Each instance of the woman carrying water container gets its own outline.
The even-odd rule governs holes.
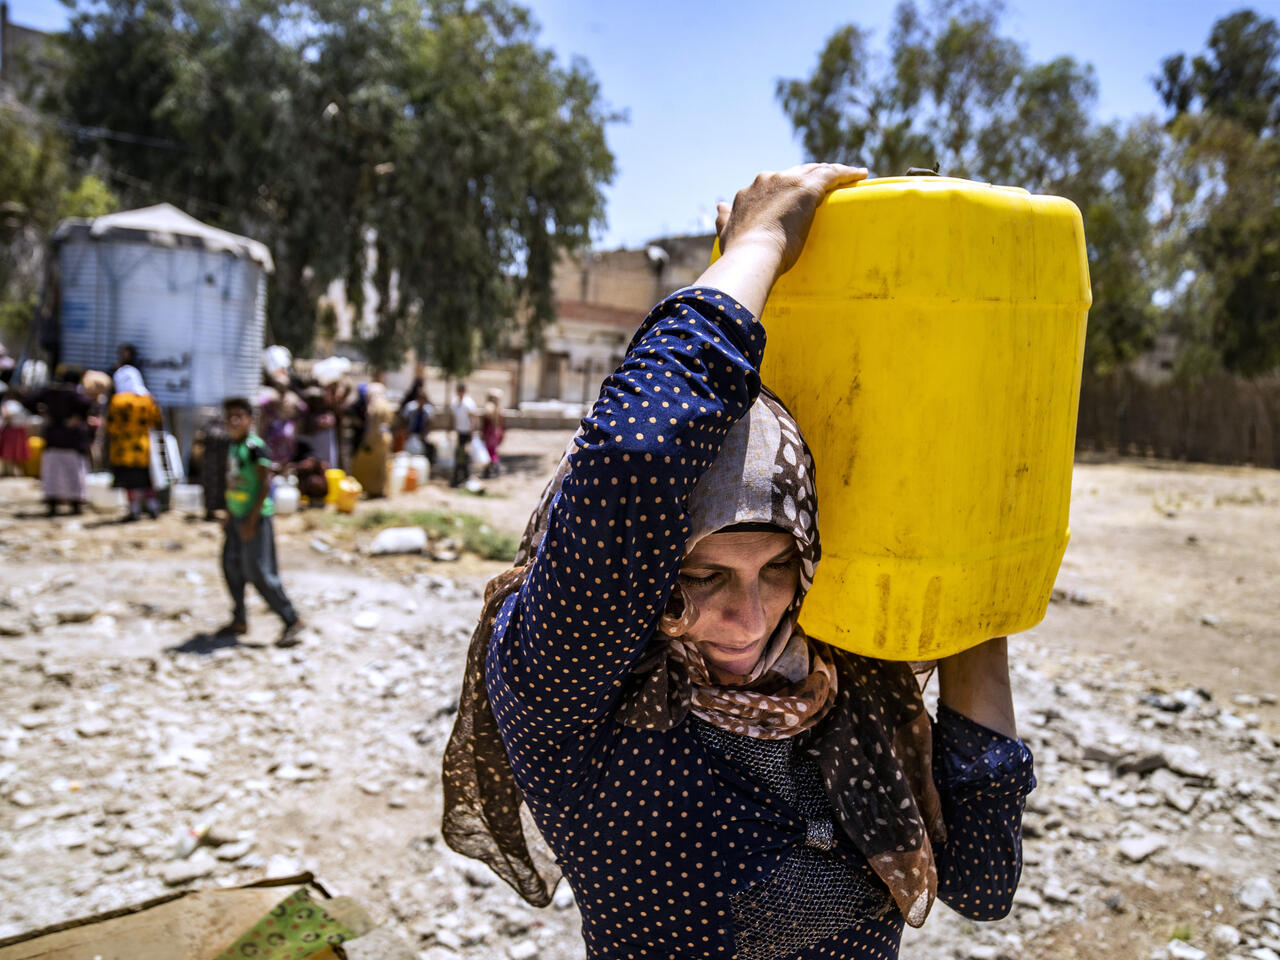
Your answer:
[[[516,568],[492,582],[469,656],[456,728],[446,753],[444,836],[454,849],[485,860],[531,903],[546,904],[561,870],[579,902],[588,957],[894,958],[904,924],[921,925],[937,896],[970,919],[995,919],[1007,913],[1020,875],[1022,802],[1034,784],[1031,754],[1016,736],[1003,638],[939,661],[940,706],[931,721],[909,665],[855,655],[805,635],[796,618],[820,557],[812,460],[794,419],[758,379],[766,333],[757,319],[775,280],[797,260],[816,207],[829,190],[865,178],[866,170],[814,163],[760,177],[719,212],[722,257],[692,285],[663,300],[646,318],[573,442],[528,529]],[[525,802],[556,861],[529,849],[518,812]]]

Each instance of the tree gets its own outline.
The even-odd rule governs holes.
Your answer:
[[[943,174],[1024,186],[1033,191],[1067,196],[1080,207],[1085,221],[1094,298],[1086,350],[1086,365],[1101,370],[1129,359],[1149,343],[1155,321],[1151,226],[1147,218],[1156,180],[1160,133],[1148,124],[1098,126],[1090,120],[1098,92],[1092,68],[1066,56],[1041,64],[1029,62],[1020,44],[999,33],[1001,6],[963,0],[937,0],[926,18],[911,0],[903,0],[895,10],[886,57],[878,61],[871,50],[871,33],[853,24],[838,29],[827,42],[810,78],[779,80],[777,97],[811,157],[866,165],[879,175],[904,174],[909,167],[938,167]],[[877,72],[869,65],[886,64]]]
[[[1175,298],[1172,305],[1174,326],[1184,344],[1180,365],[1192,374],[1219,367],[1248,376],[1280,369],[1280,122],[1280,30],[1275,22],[1246,9],[1222,18],[1212,26],[1205,52],[1190,58],[1181,53],[1164,60],[1154,83],[1169,113],[1167,126],[1172,143],[1168,190],[1172,200],[1172,225],[1168,256]]]
[[[76,176],[69,165],[65,138],[56,127],[24,113],[19,106],[0,102],[0,333],[19,334],[30,319],[39,285],[49,233],[62,218],[99,216],[116,208],[117,200],[100,179],[91,174]]]
[[[169,199],[220,226],[255,236],[271,245],[278,269],[270,288],[270,315],[274,336],[295,349],[307,349],[316,328],[316,301],[333,279],[342,279],[357,310],[368,305],[375,322],[361,332],[373,363],[394,364],[408,345],[427,351],[450,372],[463,373],[517,328],[532,337],[551,316],[550,269],[560,252],[585,244],[603,216],[602,186],[614,173],[603,130],[613,116],[601,105],[598,87],[585,63],[562,66],[537,45],[537,29],[525,11],[502,0],[432,0],[424,6],[405,0],[317,0],[283,5],[264,0],[182,0],[108,0],[84,3],[66,38],[68,77],[57,107],[83,126],[113,131],[83,146],[117,174],[134,203]]]

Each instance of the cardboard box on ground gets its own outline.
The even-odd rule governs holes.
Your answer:
[[[0,960],[224,960],[247,957],[263,960],[330,960],[347,957],[339,944],[363,935],[375,926],[362,908],[348,897],[332,898],[310,873],[231,888],[195,890],[170,895],[91,917],[73,920],[0,941]]]

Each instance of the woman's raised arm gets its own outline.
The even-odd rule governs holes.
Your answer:
[[[719,451],[724,435],[757,398],[765,336],[755,317],[776,277],[795,261],[818,203],[829,189],[865,177],[865,171],[826,165],[809,165],[782,173],[763,175],[737,196],[731,211],[722,211],[721,234],[725,254],[696,283],[661,302],[641,325],[620,368],[606,380],[576,442],[567,473],[552,504],[547,530],[522,590],[504,605],[496,621],[486,667],[488,691],[518,781],[526,791],[553,794],[578,772],[621,693],[628,670],[650,640],[678,575],[688,529],[685,510],[690,492]]]

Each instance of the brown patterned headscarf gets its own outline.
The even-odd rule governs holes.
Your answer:
[[[634,666],[614,715],[619,723],[638,729],[671,730],[691,713],[726,730],[766,739],[789,737],[807,730],[838,823],[887,886],[909,924],[920,926],[933,903],[937,882],[931,844],[943,838],[941,810],[931,771],[931,728],[914,675],[907,664],[874,660],[829,647],[806,636],[796,620],[820,557],[812,460],[795,421],[777,398],[764,389],[748,413],[729,430],[719,455],[690,495],[688,552],[703,536],[740,524],[768,525],[793,534],[800,554],[800,585],[753,671],[731,682],[714,680],[697,646],[681,637],[697,615],[677,585],[653,641]],[[520,589],[546,527],[550,504],[567,471],[572,442],[526,528],[514,567],[488,584],[481,621],[471,641],[458,715],[444,758],[444,839],[455,850],[485,861],[532,905],[547,905],[560,873],[526,817],[521,818],[521,802],[485,689],[484,664],[491,628],[504,599]]]
[[[827,712],[835,698],[838,681],[829,647],[811,643],[797,624],[801,603],[811,584],[819,553],[812,465],[797,427],[779,399],[763,389],[756,402],[728,434],[715,461],[699,480],[689,499],[690,532],[684,549],[687,556],[703,538],[718,531],[745,525],[779,530],[793,535],[799,554],[799,588],[750,673],[724,680],[714,678],[699,647],[682,636],[696,623],[697,611],[678,583],[659,626],[671,639],[667,651],[670,658],[683,667],[690,684],[690,710],[702,719],[736,733],[764,739],[786,739],[814,726]]]

